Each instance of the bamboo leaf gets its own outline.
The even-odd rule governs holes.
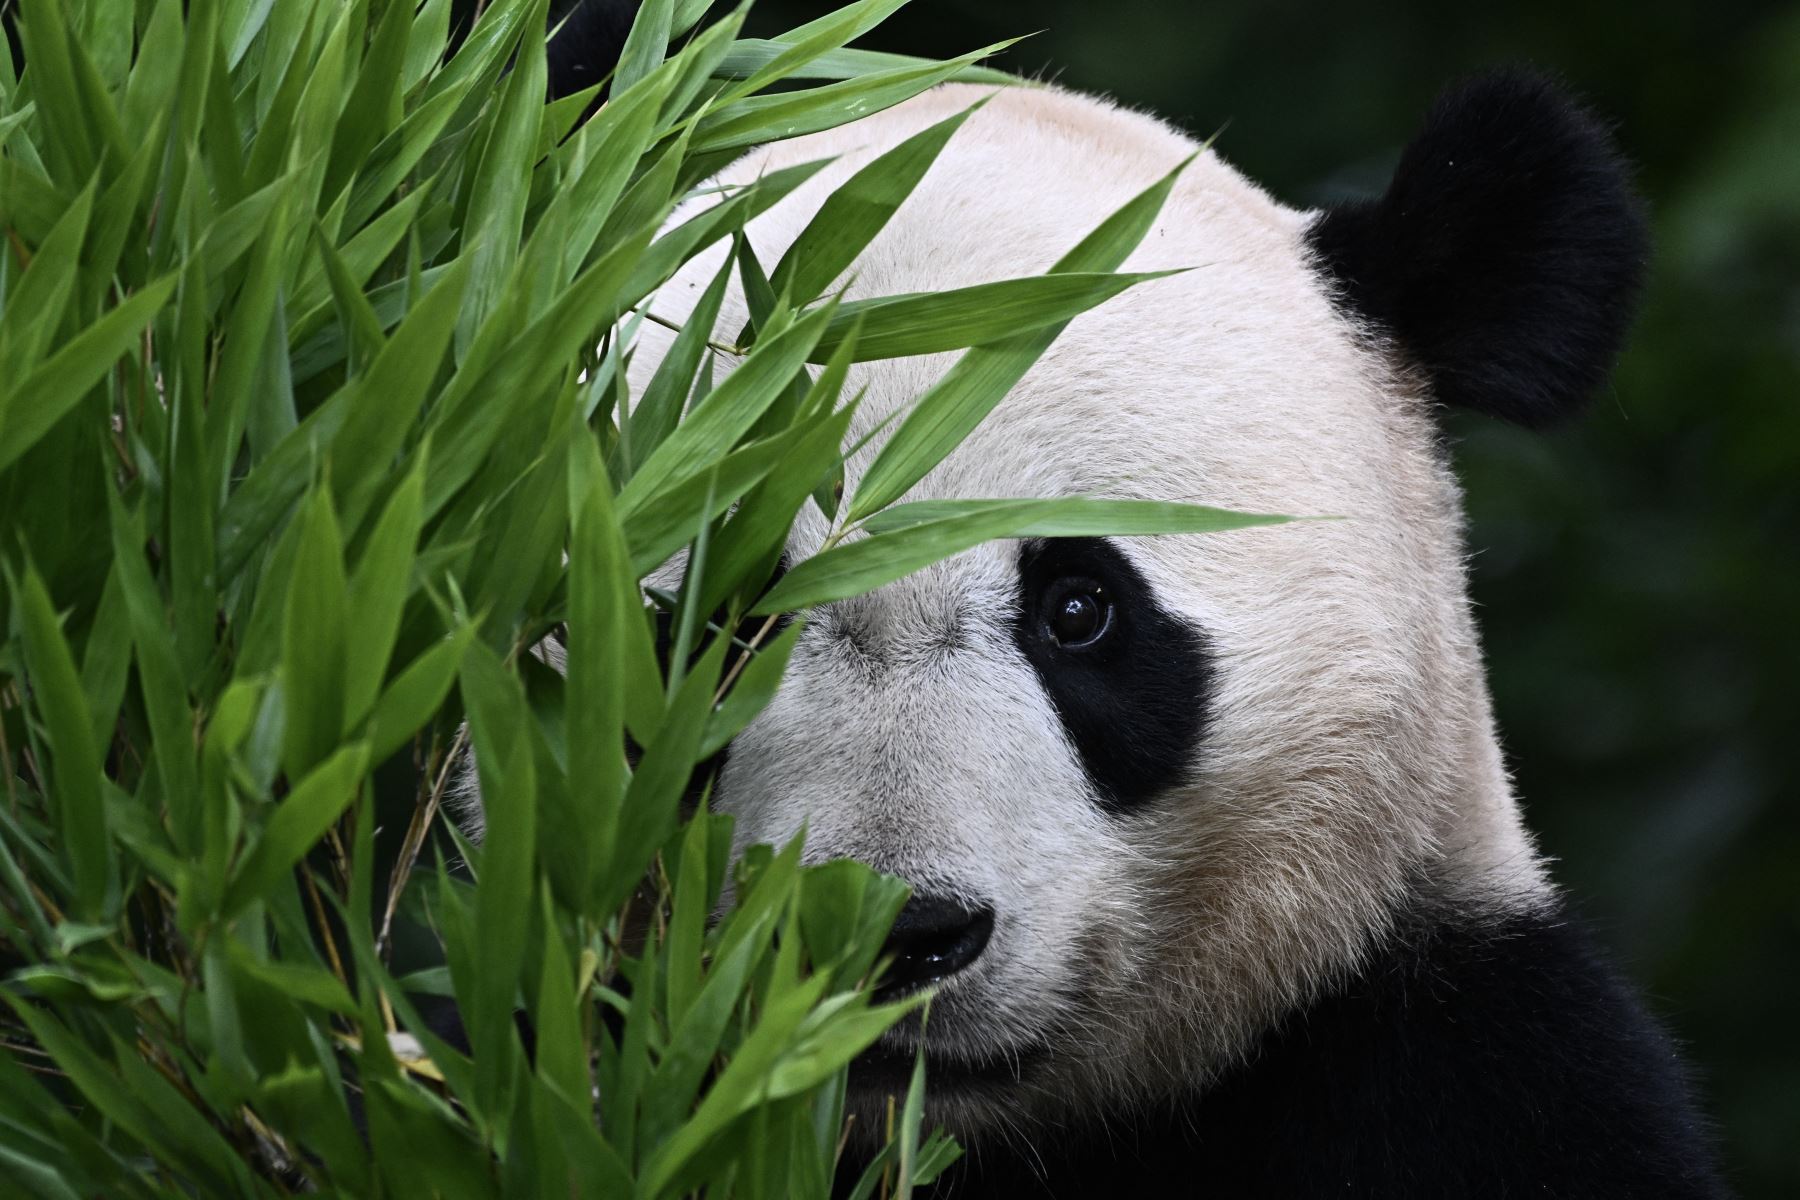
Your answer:
[[[311,770],[279,805],[234,874],[221,907],[222,915],[231,916],[268,895],[284,874],[300,862],[355,798],[370,757],[368,743],[356,742],[341,748]]]
[[[88,229],[95,193],[92,184],[82,190],[32,256],[28,267],[6,293],[4,310],[0,312],[0,369],[17,379],[38,363],[60,323],[78,275],[81,248]]]
[[[1011,46],[1009,40],[941,63],[902,67],[798,92],[752,97],[720,109],[700,122],[694,138],[695,154],[730,150],[820,131],[901,103],[952,77],[962,68]]]
[[[709,718],[699,751],[702,757],[710,757],[724,749],[762,710],[774,696],[798,638],[804,627],[803,621],[794,620],[772,641],[755,652],[726,697]]]
[[[172,274],[144,287],[70,340],[11,389],[0,385],[0,470],[12,464],[67,414],[135,342],[144,328],[172,294],[178,278]]]
[[[398,485],[371,533],[350,583],[345,710],[350,723],[360,720],[378,693],[399,628],[401,615],[410,590],[410,580],[422,518],[424,459],[422,455]]]
[[[1150,501],[1100,500],[1077,497],[1060,499],[955,502],[905,507],[871,536],[839,545],[796,565],[753,608],[754,613],[773,613],[821,604],[865,593],[921,568],[993,539],[1021,537],[1093,536],[1104,534],[1206,532],[1284,522],[1288,517],[1236,513],[1202,506]]]
[[[290,778],[298,778],[331,752],[345,726],[349,604],[340,532],[327,489],[316,489],[302,511],[297,554],[287,594],[282,641],[282,671],[287,720],[282,762]]]
[[[52,793],[61,828],[62,849],[70,865],[82,918],[99,919],[109,905],[112,856],[106,811],[100,796],[101,758],[93,736],[93,721],[75,664],[44,584],[34,568],[27,568],[22,580],[8,576],[8,587],[18,598],[27,669],[30,673],[31,693],[44,723],[53,758]]]
[[[848,521],[855,522],[898,500],[976,427],[1026,373],[1064,328],[1058,323],[990,346],[979,346],[966,353],[943,378],[921,397],[863,475],[849,509]],[[1189,158],[1115,212],[1051,268],[1051,273],[1115,271],[1148,232]]]
[[[808,303],[829,288],[878,234],[924,176],[952,135],[988,100],[984,98],[972,106],[913,135],[857,171],[831,194],[783,255],[771,277],[772,289],[800,303]]]
[[[639,6],[623,48],[614,75],[614,87],[622,92],[646,77],[663,63],[672,31],[674,0],[645,0]]]
[[[859,324],[855,361],[933,354],[971,346],[992,344],[1051,325],[1063,323],[1140,283],[1167,277],[1176,271],[1138,273],[1063,273],[999,281],[944,292],[883,297],[841,303],[813,351],[811,361],[823,363]]]
[[[833,313],[828,306],[804,317],[762,346],[705,398],[644,463],[618,498],[621,517],[629,521],[634,510],[654,495],[702,471],[708,463],[724,454],[746,434],[765,410],[777,400],[810,355]]]

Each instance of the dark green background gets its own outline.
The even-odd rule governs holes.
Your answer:
[[[1459,418],[1457,460],[1469,492],[1474,583],[1506,748],[1530,820],[1566,882],[1687,1046],[1723,1135],[1729,1170],[1744,1195],[1800,1196],[1800,769],[1796,769],[1800,675],[1800,7],[1742,2],[1488,5],[1307,3],[1260,0],[917,0],[863,45],[941,55],[1041,29],[1001,62],[1155,111],[1202,137],[1227,123],[1221,153],[1288,203],[1305,205],[1379,186],[1436,90],[1462,72],[1522,61],[1557,71],[1615,121],[1655,213],[1657,252],[1646,306],[1614,384],[1579,427],[1545,436]],[[768,33],[817,15],[825,4],[758,0],[752,29]]]

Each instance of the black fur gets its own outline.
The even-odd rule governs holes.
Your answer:
[[[561,14],[552,16],[552,27],[560,19],[565,18],[547,47],[548,91],[551,99],[557,99],[582,90],[600,81],[616,65],[638,8],[637,0],[578,0],[573,4],[560,4]]]
[[[937,1197],[1045,1196],[1418,1197],[1690,1198],[1722,1196],[1707,1129],[1690,1102],[1676,1050],[1566,912],[1499,919],[1413,917],[1358,976],[1266,1036],[1252,1060],[1208,1091],[1133,1118],[1112,1114],[1103,1128],[1037,1130],[1027,1151],[981,1142],[935,1187]]]
[[[1125,810],[1180,782],[1192,763],[1206,728],[1212,669],[1206,639],[1195,629],[1160,606],[1144,577],[1110,542],[1096,537],[1027,541],[1021,553],[1021,606],[1014,628],[1015,641],[1038,674],[1104,804],[1113,811]],[[1114,626],[1092,648],[1061,649],[1043,630],[1042,598],[1052,583],[1065,576],[1089,577],[1104,585],[1114,604]]]
[[[1510,71],[1481,77],[1440,97],[1380,199],[1331,207],[1309,229],[1310,244],[1346,302],[1394,339],[1405,360],[1424,372],[1438,399],[1534,426],[1546,425],[1579,407],[1606,379],[1631,321],[1648,251],[1646,220],[1623,159],[1605,126],[1557,86],[1540,77]]]

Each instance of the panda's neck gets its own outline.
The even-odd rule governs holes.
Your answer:
[[[1442,910],[1411,913],[1361,971],[1270,1032],[1243,1064],[1217,1083],[1145,1112],[1100,1114],[1062,1129],[1040,1131],[1027,1149],[977,1143],[947,1182],[952,1196],[1138,1196],[1143,1195],[1444,1197],[1531,1194],[1602,1196],[1705,1196],[1719,1193],[1705,1133],[1688,1100],[1671,1044],[1594,949],[1578,921],[1553,901],[1522,912],[1473,914]]]

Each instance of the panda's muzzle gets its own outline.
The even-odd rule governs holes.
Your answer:
[[[882,952],[892,960],[882,977],[877,992],[878,1000],[889,1001],[943,980],[967,968],[978,959],[988,945],[994,926],[994,909],[988,905],[973,908],[952,898],[915,895],[908,901],[897,918]]]

